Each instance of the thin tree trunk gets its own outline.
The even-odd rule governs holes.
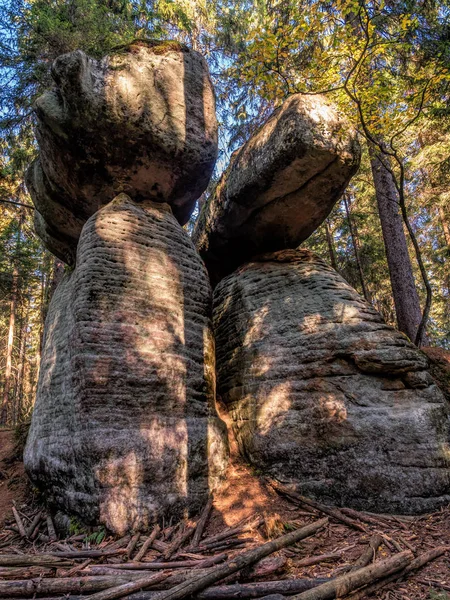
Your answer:
[[[9,325],[6,352],[5,371],[0,420],[0,424],[6,424],[8,416],[8,409],[10,389],[11,385],[12,367],[12,359],[14,340],[14,334],[19,282],[18,256],[20,247],[21,230],[24,217],[23,213],[20,213],[13,263],[13,273],[11,295]]]
[[[17,424],[20,420],[23,402],[23,387],[25,359],[25,351],[27,338],[28,318],[28,311],[27,309],[22,323],[19,347],[19,361],[15,391],[14,412],[14,424]]]
[[[5,371],[0,423],[6,424],[8,416],[10,387],[11,387],[12,368],[12,359],[14,339],[15,320],[18,291],[18,271],[17,264],[15,264],[13,270],[13,277],[11,295],[10,312],[7,343],[6,352]]]
[[[370,158],[380,219],[396,312],[398,327],[404,333],[414,342],[422,316],[419,299],[416,287],[410,258],[403,226],[403,219],[400,211],[399,198],[392,176],[385,164],[390,158],[386,155],[380,156],[379,150],[369,143]]]
[[[331,266],[337,271],[338,270],[335,251],[333,238],[328,219],[326,219],[324,224],[325,228],[326,238],[328,249]]]
[[[450,249],[450,227],[444,210],[442,206],[438,206],[439,216],[441,224],[444,234],[445,242],[449,249]]]
[[[370,302],[371,299],[366,286],[362,267],[359,254],[359,249],[355,229],[352,220],[350,212],[349,202],[346,194],[344,193],[343,197],[350,234],[351,239],[357,266],[361,285],[363,293],[365,299]]]

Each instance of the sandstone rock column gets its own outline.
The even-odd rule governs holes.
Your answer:
[[[206,264],[214,283],[257,254],[289,248],[295,248],[302,242],[324,221],[359,166],[360,150],[355,130],[326,97],[296,94],[289,97],[245,144],[232,155],[229,165],[202,209],[193,237],[195,244]]]
[[[234,429],[242,454],[265,473],[297,483],[304,494],[335,504],[376,511],[410,513],[433,510],[450,501],[450,447],[448,410],[442,394],[428,372],[428,359],[405,336],[383,322],[381,316],[329,266],[310,252],[302,250],[287,250],[259,256],[219,282],[214,293],[214,320],[217,354],[218,392],[231,413]]]
[[[82,230],[75,269],[65,275],[52,300],[48,314],[37,398],[25,454],[25,466],[33,481],[44,490],[51,505],[86,522],[101,522],[117,534],[132,529],[142,529],[164,514],[179,515],[186,509],[197,511],[223,474],[227,456],[226,431],[215,410],[215,380],[214,347],[210,323],[211,291],[205,268],[188,236],[175,219],[169,206],[145,201],[137,203],[122,194],[89,219]]]
[[[36,132],[40,153],[27,172],[26,183],[38,213],[37,232],[51,251],[68,264],[73,264],[82,227],[85,221],[120,192],[125,192],[133,199],[169,203],[177,220],[182,224],[186,223],[198,199],[208,184],[217,157],[217,128],[214,93],[206,62],[200,54],[179,43],[170,41],[136,41],[97,61],[79,50],[57,57],[52,66],[52,76],[56,86],[37,99],[35,109],[37,125]]]

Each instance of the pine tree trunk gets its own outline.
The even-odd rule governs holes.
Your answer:
[[[14,406],[14,425],[20,421],[23,403],[23,391],[24,387],[23,383],[24,379],[24,371],[26,352],[25,353],[27,339],[28,317],[28,309],[22,322],[21,335],[19,346],[19,360],[16,383]]]
[[[450,227],[444,210],[442,206],[438,207],[441,225],[444,233],[444,237],[447,245],[450,250]]]
[[[333,239],[331,230],[329,224],[328,219],[326,219],[324,224],[329,255],[331,265],[337,272],[338,270],[336,258]]]
[[[349,201],[345,193],[343,197],[351,239],[358,270],[359,276],[364,298],[370,303],[371,299],[366,286],[362,267],[360,259],[357,238],[355,228],[352,221],[349,205]]]
[[[18,292],[18,268],[16,262],[13,269],[13,276],[11,293],[10,312],[7,343],[5,367],[4,384],[2,398],[2,403],[0,421],[1,424],[6,424],[8,417],[9,401],[12,373],[12,359],[14,339],[14,335],[16,311]]]
[[[403,226],[403,220],[400,210],[398,194],[388,166],[385,166],[389,159],[385,154],[380,158],[379,151],[369,144],[371,165],[387,260],[395,305],[398,328],[414,342],[422,316],[410,258]]]

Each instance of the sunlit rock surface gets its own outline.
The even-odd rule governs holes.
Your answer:
[[[258,253],[298,247],[324,220],[358,168],[360,157],[360,150],[353,127],[324,96],[296,94],[288,98],[246,144],[232,155],[230,164],[220,180],[214,192],[203,207],[193,237],[196,245],[214,281],[229,273]]]
[[[214,347],[210,324],[211,292],[205,268],[188,236],[175,219],[168,205],[149,202],[135,203],[122,194],[88,220],[80,238],[76,268],[65,275],[52,300],[48,313],[37,398],[25,453],[25,465],[34,482],[44,491],[51,505],[89,522],[101,522],[117,533],[142,528],[163,514],[178,515],[187,507],[192,511],[200,509],[224,472],[227,456],[226,434],[215,408],[215,380]]]
[[[58,57],[51,68],[56,87],[38,98],[35,109],[37,118],[36,134],[41,154],[27,172],[27,186],[37,209],[45,221],[62,240],[66,239],[75,248],[84,222],[119,192],[125,192],[136,200],[147,199],[170,204],[176,218],[183,224],[188,220],[196,201],[208,184],[217,157],[217,129],[214,94],[206,63],[200,54],[176,42],[135,42],[100,60],[94,60],[78,50]],[[62,260],[67,258],[59,253]]]
[[[400,333],[385,324],[379,314],[329,266],[308,251],[287,250],[261,256],[220,281],[214,292],[214,320],[219,394],[230,410],[241,453],[263,472],[298,484],[305,495],[356,508],[390,512],[413,512],[431,510],[450,501],[450,459],[448,414],[444,399],[428,372],[428,359]]]

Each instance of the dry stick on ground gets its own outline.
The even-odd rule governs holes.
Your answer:
[[[411,562],[405,569],[386,578],[381,581],[374,583],[366,588],[353,594],[349,598],[349,600],[362,600],[371,594],[391,583],[402,578],[403,576],[421,568],[426,564],[436,559],[446,552],[450,551],[450,546],[441,546],[432,549],[420,555]]]
[[[442,589],[446,591],[450,591],[450,585],[446,583],[435,580],[425,579],[417,579],[418,583],[432,587],[436,587],[440,589]]]
[[[299,561],[295,561],[295,567],[300,567],[311,566],[323,562],[335,560],[339,560],[343,554],[339,553],[329,553],[321,555],[309,557],[302,559]]]
[[[363,552],[359,558],[351,568],[350,573],[366,566],[374,560],[376,553],[383,540],[382,535],[376,534],[370,538],[369,543],[367,549]]]
[[[97,558],[113,556],[121,554],[125,554],[126,550],[120,549],[112,549],[108,548],[103,550],[85,550],[63,551],[54,552],[50,553],[54,557],[75,559],[82,558]]]
[[[217,543],[227,539],[233,536],[241,534],[251,530],[256,529],[264,523],[264,519],[260,517],[255,518],[257,519],[252,519],[248,522],[242,525],[239,525],[232,528],[229,528],[224,531],[204,539],[201,543],[197,548],[190,546],[188,550],[205,549],[211,549],[215,547]]]
[[[94,594],[89,598],[92,600],[114,600],[118,598],[121,598],[141,589],[144,587],[148,587],[168,577],[167,573],[163,572],[163,573],[158,574],[141,578],[133,582],[126,583],[122,585]]]
[[[13,505],[12,510],[13,514],[21,537],[24,538],[27,536],[22,520],[16,508]]]
[[[205,568],[221,562],[227,558],[227,554],[221,554],[204,560],[167,562],[153,562],[145,563],[139,562],[121,563],[112,565],[110,566],[116,569],[131,570],[162,570],[167,569],[190,568]]]
[[[213,504],[213,497],[211,494],[208,499],[207,503],[202,511],[197,524],[193,537],[192,542],[192,546],[195,547],[199,545],[203,532],[210,514]]]
[[[64,577],[71,577],[73,576],[87,567],[92,561],[92,559],[87,559],[87,560],[80,564],[75,566],[64,574]]]
[[[127,535],[112,543],[108,544],[108,549],[117,549],[122,548],[130,542],[131,537],[128,533]]]
[[[49,554],[22,555],[6,554],[0,554],[0,566],[53,566],[58,567],[69,566],[73,566],[73,561],[64,560],[59,557]]]
[[[22,596],[33,596],[36,594],[64,594],[73,592],[78,593],[84,593],[97,592],[101,590],[117,589],[117,586],[121,586],[143,580],[143,578],[134,576],[133,574],[124,572],[124,576],[108,576],[60,578],[38,578],[27,580],[0,582],[0,598],[6,598],[8,599]],[[150,575],[146,575],[147,585],[149,585],[160,582],[168,577],[166,572]],[[143,586],[140,585],[131,591],[140,589]]]
[[[156,550],[162,554],[164,554],[166,551],[168,547],[168,544],[159,540],[155,539],[152,543],[151,547]]]
[[[212,568],[207,572],[193,577],[166,591],[162,591],[154,595],[155,600],[179,600],[203,590],[214,583],[236,572],[289,545],[297,542],[316,533],[328,523],[329,519],[325,518],[266,543],[254,549],[244,552],[222,565]],[[114,590],[109,590],[112,595],[106,596],[98,594],[91,597],[91,600],[109,600],[122,597],[129,593],[129,587],[120,586]],[[141,588],[148,586],[147,580],[141,579]],[[134,585],[138,586],[140,582],[136,581]]]
[[[57,536],[53,522],[52,518],[50,514],[47,514],[47,527],[50,540],[50,541],[54,541],[57,540]]]
[[[340,511],[350,517],[358,519],[366,523],[375,525],[379,527],[385,527],[388,523],[387,519],[382,518],[384,517],[377,518],[367,513],[344,507],[341,507]]]
[[[194,522],[187,522],[180,530],[173,540],[169,545],[166,551],[163,556],[166,561],[188,540],[195,531],[196,523]]]
[[[35,516],[32,521],[26,532],[26,536],[31,539],[32,538],[36,528],[39,526],[42,517],[42,513],[40,510]]]
[[[321,585],[315,588],[294,596],[292,600],[325,600],[344,597],[352,591],[379,579],[390,575],[404,569],[412,561],[413,557],[412,553],[408,550],[353,572],[348,573]]]
[[[151,546],[158,535],[160,531],[160,526],[157,524],[154,528],[152,532],[136,555],[134,559],[134,562],[138,562],[144,557],[148,550]]]
[[[328,515],[337,520],[353,528],[363,532],[367,532],[366,528],[362,524],[355,521],[346,516],[339,510],[328,506],[317,501],[307,498],[292,490],[275,480],[271,479],[267,479],[268,484],[281,494],[301,504],[305,504],[312,507],[321,512]]]
[[[232,600],[238,598],[258,598],[273,594],[292,595],[311,589],[330,580],[321,578],[315,579],[297,579],[259,582],[218,586],[211,587],[195,595],[200,600]]]
[[[138,531],[131,539],[126,549],[126,554],[124,559],[129,560],[131,555],[135,548],[139,540],[141,535]]]

